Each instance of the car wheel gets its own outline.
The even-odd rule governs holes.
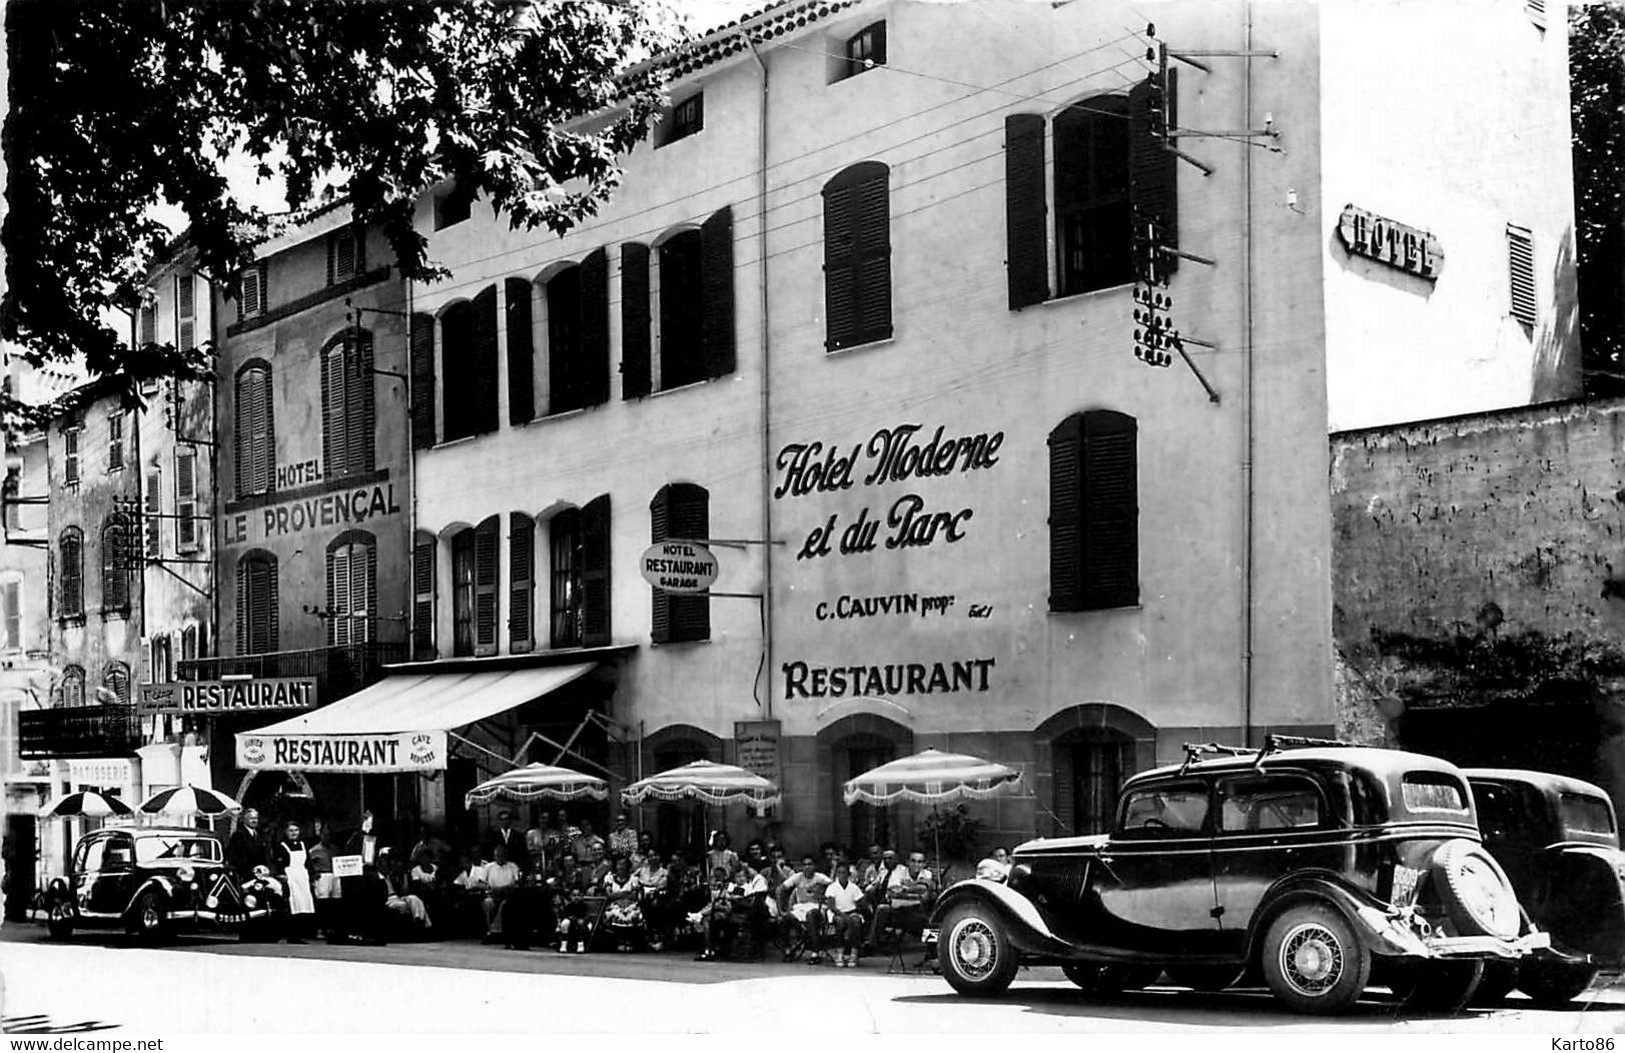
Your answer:
[[[74,931],[75,921],[70,902],[63,897],[55,897],[48,903],[46,923],[49,936],[54,939],[68,939]]]
[[[1437,883],[1449,917],[1464,935],[1486,935],[1506,939],[1516,938],[1521,930],[1522,918],[1515,892],[1501,867],[1481,845],[1464,839],[1453,839],[1440,846],[1433,855],[1434,872],[1442,879]]]
[[[1517,985],[1518,975],[1518,967],[1516,962],[1502,959],[1485,960],[1483,974],[1478,986],[1468,1004],[1475,1006],[1498,1006]]]
[[[1371,954],[1339,912],[1323,904],[1307,904],[1288,908],[1269,925],[1262,947],[1262,967],[1267,985],[1278,1000],[1295,1012],[1330,1013],[1348,1009],[1360,996],[1370,975]]]
[[[1421,961],[1396,963],[1389,981],[1390,988],[1406,1008],[1419,1011],[1453,1013],[1466,1006],[1473,997],[1484,973],[1484,961],[1477,959]]]
[[[1566,1005],[1587,989],[1595,978],[1597,970],[1589,965],[1578,965],[1554,960],[1528,959],[1521,963],[1518,972],[1518,987],[1538,1005],[1544,1007],[1560,1007]]]
[[[1013,980],[1019,964],[1017,954],[1006,933],[1003,921],[991,907],[977,903],[968,903],[953,908],[939,931],[938,958],[942,974],[952,987],[961,994],[988,995],[1003,992]]]
[[[1157,980],[1161,974],[1160,967],[1103,963],[1070,963],[1062,966],[1063,974],[1080,989],[1094,995],[1108,995],[1142,989]]]
[[[1169,980],[1174,984],[1186,987],[1199,992],[1219,992],[1236,985],[1240,980],[1244,971],[1242,966],[1216,965],[1207,966],[1184,966],[1171,968],[1167,971]]]
[[[167,934],[168,924],[161,895],[155,890],[149,890],[138,897],[126,918],[126,928],[128,933],[145,942],[158,942]]]

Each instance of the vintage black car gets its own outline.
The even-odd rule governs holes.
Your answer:
[[[1502,866],[1532,921],[1551,935],[1552,947],[1524,959],[1515,966],[1491,969],[1479,997],[1495,998],[1517,986],[1539,1004],[1564,1004],[1585,990],[1600,971],[1617,971],[1625,966],[1625,853],[1621,853],[1614,809],[1606,792],[1596,785],[1573,778],[1532,771],[1501,769],[1466,769],[1466,775],[1474,793],[1484,845]]]
[[[1409,753],[1273,735],[1263,750],[1188,745],[1186,763],[1142,773],[1124,783],[1111,834],[1034,840],[1017,848],[1007,884],[972,879],[947,888],[933,911],[941,972],[960,993],[989,994],[1007,988],[1021,962],[1056,964],[1079,986],[1096,993],[1145,986],[1166,970],[1173,981],[1207,989],[1221,988],[1255,968],[1279,1000],[1298,1012],[1335,1012],[1351,1006],[1369,983],[1387,983],[1420,1005],[1455,1005],[1469,998],[1487,960],[1515,960],[1550,941],[1526,925],[1508,878],[1480,842],[1471,792],[1462,773],[1447,761]]]
[[[116,827],[100,829],[82,837],[75,848],[67,876],[53,879],[46,890],[47,928],[53,938],[67,938],[75,928],[121,928],[140,939],[157,940],[180,928],[251,931],[274,923],[281,910],[280,886],[270,877],[239,882],[224,865],[221,841],[213,834],[200,829],[161,827]]]

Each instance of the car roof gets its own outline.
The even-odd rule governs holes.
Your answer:
[[[1429,771],[1458,775],[1461,771],[1448,761],[1429,755],[1375,747],[1315,747],[1282,749],[1261,755],[1252,752],[1235,755],[1223,755],[1186,764],[1166,765],[1140,773],[1125,781],[1125,786],[1180,775],[1200,775],[1310,768],[1338,769],[1359,768],[1385,778],[1394,773]]]
[[[209,830],[191,827],[171,826],[108,826],[89,833],[86,837],[108,836],[116,834],[127,834],[138,837],[157,836],[185,836],[200,837],[219,840],[219,836]]]
[[[1595,784],[1573,777],[1552,773],[1521,769],[1499,768],[1468,768],[1462,770],[1470,781],[1479,780],[1526,784],[1540,788],[1593,796],[1608,797],[1607,791]]]

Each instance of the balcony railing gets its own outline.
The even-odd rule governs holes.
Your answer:
[[[18,715],[18,755],[23,761],[65,758],[112,758],[133,756],[135,751],[144,741],[139,720],[133,706],[111,704],[21,711]]]
[[[228,676],[251,676],[255,678],[310,677],[316,680],[317,705],[324,705],[355,692],[383,678],[382,665],[408,660],[408,645],[405,641],[383,642],[374,641],[333,647],[181,661],[178,672],[181,680],[213,680]]]

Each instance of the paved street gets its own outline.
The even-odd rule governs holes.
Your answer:
[[[1261,990],[1209,995],[1162,987],[1104,1002],[1086,999],[1053,969],[1028,969],[1007,996],[993,1001],[959,999],[937,976],[886,975],[883,960],[849,972],[799,963],[697,963],[679,954],[559,956],[550,952],[512,952],[461,941],[368,948],[242,944],[194,938],[162,949],[137,948],[117,938],[78,938],[66,945],[45,942],[38,927],[9,925],[0,932],[0,967],[5,974],[7,1027],[21,1030],[122,1029],[141,1034],[211,1033],[555,1031],[574,1032],[1002,1032],[1049,1033],[1200,1030],[1591,1033],[1625,1029],[1625,992],[1606,990],[1564,1012],[1538,1011],[1516,997],[1500,1007],[1447,1017],[1399,1016],[1385,998],[1374,996],[1351,1015],[1329,1021],[1284,1013]],[[182,997],[202,990],[210,997]]]

